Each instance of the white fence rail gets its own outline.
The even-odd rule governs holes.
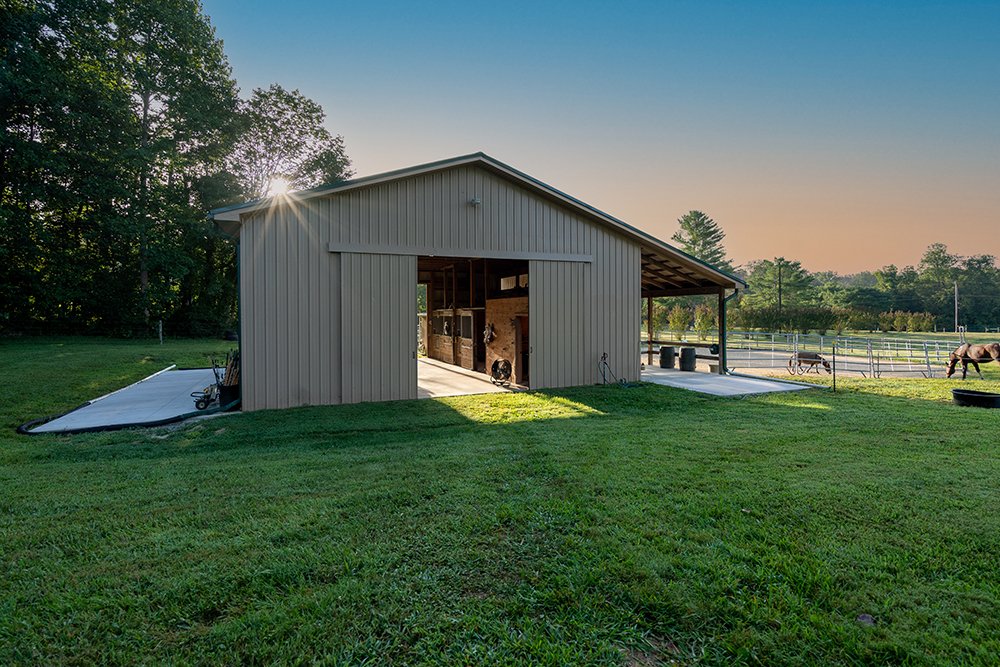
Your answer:
[[[950,352],[960,345],[958,341],[929,340],[924,341],[902,338],[873,338],[811,334],[729,331],[727,338],[727,366],[731,369],[783,369],[798,370],[797,358],[800,352],[817,353],[827,362],[833,363],[835,345],[837,373],[855,373],[867,377],[895,376],[926,377],[943,376]]]

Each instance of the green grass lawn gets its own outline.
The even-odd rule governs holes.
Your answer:
[[[174,363],[199,366],[231,345],[217,340],[153,343],[81,339],[0,340],[0,664],[180,662],[379,664],[995,664],[1000,651],[1000,412],[958,408],[947,403],[954,380],[841,380],[838,394],[821,389],[740,399],[710,397],[659,386],[611,387],[266,412],[220,417],[169,429],[29,438],[12,432],[19,422],[66,408]],[[1000,390],[1000,381],[966,382],[967,386]],[[872,626],[856,621],[861,613],[875,618]]]

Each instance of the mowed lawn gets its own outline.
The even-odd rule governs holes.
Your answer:
[[[169,429],[30,438],[13,434],[18,423],[71,406],[173,363],[199,366],[231,345],[218,340],[156,343],[74,338],[0,341],[0,664],[319,662],[333,664],[996,664],[1000,640],[1000,412],[958,408],[947,403],[954,381],[843,381],[837,394],[821,389],[740,399],[715,398],[659,386],[605,387],[355,406],[307,408],[220,417]],[[989,381],[968,381],[967,387],[1000,389],[995,368]]]

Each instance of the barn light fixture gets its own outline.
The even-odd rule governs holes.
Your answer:
[[[475,196],[470,200],[469,204],[472,206],[477,207],[481,205],[482,201],[480,197],[479,196]]]

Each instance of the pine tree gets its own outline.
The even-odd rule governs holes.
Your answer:
[[[693,210],[678,219],[680,229],[672,236],[672,240],[680,245],[683,251],[723,271],[731,272],[733,268],[726,256],[726,251],[723,244],[725,234],[714,220],[701,211]]]

